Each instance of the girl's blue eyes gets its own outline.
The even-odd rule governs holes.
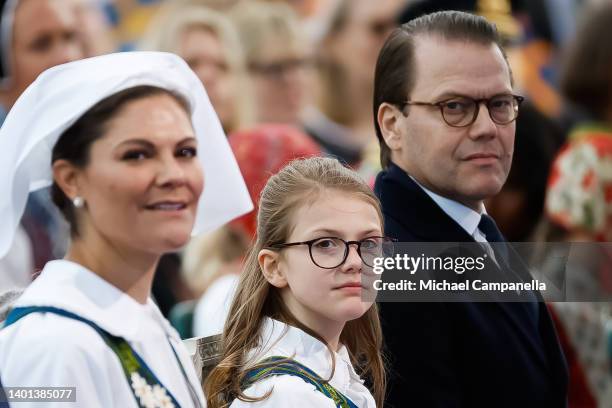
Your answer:
[[[146,159],[151,157],[152,153],[147,150],[132,150],[127,152],[122,156],[122,160],[133,161],[137,161]],[[197,149],[194,147],[184,147],[177,150],[175,156],[181,158],[192,158],[197,156]]]

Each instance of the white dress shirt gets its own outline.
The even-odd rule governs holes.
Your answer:
[[[0,331],[0,376],[5,387],[76,387],[76,403],[40,403],[20,402],[18,407],[81,407],[85,408],[108,407],[137,407],[136,402],[119,360],[96,331],[88,325],[73,319],[50,313],[32,313]],[[150,298],[144,306],[81,265],[63,260],[48,262],[41,274],[28,288],[16,303],[14,307],[41,306],[51,306],[63,309],[90,320],[113,335],[123,337],[142,358],[161,382],[182,407],[194,407],[187,383],[169,343],[176,351],[201,404],[205,406],[203,394],[192,363],[176,332],[165,319]]]
[[[232,301],[238,285],[239,279],[239,275],[235,274],[228,274],[217,279],[211,284],[197,303],[194,311],[193,326],[193,333],[195,337],[205,337],[220,334],[223,330],[228,315],[230,310]]]
[[[495,253],[487,239],[485,234],[478,228],[482,215],[487,213],[484,204],[481,203],[480,213],[458,202],[447,198],[433,192],[426,188],[410,176],[416,184],[424,190],[429,196],[443,211],[466,231],[469,235],[473,237],[476,242],[483,243],[489,257],[499,266]]]
[[[266,318],[262,326],[261,334],[263,341],[261,346],[249,353],[249,364],[254,364],[266,358],[273,356],[279,356],[290,357],[308,367],[323,379],[330,377],[332,365],[330,352],[325,344],[301,330],[270,318]],[[243,392],[250,397],[261,397],[273,387],[271,395],[266,399],[259,402],[245,402],[237,399],[232,402],[230,408],[282,407],[301,408],[336,408],[333,400],[316,390],[314,386],[298,377],[287,375],[269,377],[256,382]],[[335,359],[335,370],[329,384],[355,403],[360,408],[375,408],[375,403],[373,397],[353,368],[346,347],[342,345],[338,351],[334,353]]]
[[[465,230],[468,234],[474,238],[476,242],[486,243],[488,242],[483,232],[478,229],[482,214],[486,214],[486,210],[483,203],[481,204],[481,208],[479,212],[476,211],[454,200],[442,196],[429,190],[411,176],[410,176],[417,185],[422,188],[435,203],[451,218]]]
[[[33,252],[31,242],[23,227],[19,226],[16,231],[14,240],[8,253],[2,258],[0,258],[0,294],[10,290],[22,289],[28,286],[32,280],[32,275],[34,271],[33,256]]]

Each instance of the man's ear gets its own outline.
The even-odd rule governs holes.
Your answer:
[[[82,193],[79,189],[78,176],[80,173],[80,169],[79,169],[67,160],[60,159],[55,161],[52,166],[53,178],[55,182],[69,199],[72,200]]]
[[[402,134],[401,130],[402,120],[404,118],[404,114],[394,105],[384,102],[379,107],[377,115],[377,119],[384,141],[391,151],[395,151],[401,149]]]
[[[267,249],[262,249],[258,255],[258,261],[263,274],[266,280],[272,285],[278,288],[283,288],[287,286],[287,280],[285,275],[280,266],[280,255],[278,252]]]

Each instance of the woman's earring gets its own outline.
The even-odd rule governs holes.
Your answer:
[[[76,196],[72,201],[73,204],[75,208],[81,208],[83,207],[85,202],[83,198],[79,196]]]

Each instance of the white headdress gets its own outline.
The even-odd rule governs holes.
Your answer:
[[[252,210],[253,206],[236,162],[218,118],[199,79],[181,58],[173,54],[157,52],[125,52],[90,58],[53,67],[44,72],[24,92],[13,106],[0,130],[0,219],[2,223],[0,230],[0,257],[4,256],[10,247],[24,209],[28,193],[52,184],[51,153],[60,135],[88,110],[103,99],[125,89],[142,85],[155,86],[176,92],[186,98],[190,105],[192,113],[191,120],[199,143],[198,154],[205,176],[205,187],[199,203],[193,234],[212,230],[237,217]]]

